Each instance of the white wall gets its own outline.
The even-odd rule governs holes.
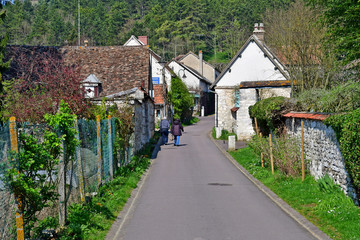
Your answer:
[[[164,80],[164,74],[162,73],[163,69],[163,67],[153,55],[151,53],[150,57],[151,56],[152,75],[152,77],[159,77],[159,84],[163,84]]]
[[[191,73],[182,67],[177,63],[173,61],[169,64],[169,67],[173,69],[174,73],[182,80],[190,91],[193,90],[200,90],[200,80]],[[186,76],[186,78],[183,78],[184,72]]]
[[[125,45],[128,46],[139,46],[142,44],[139,44],[139,42],[132,38],[128,40],[131,40]]]
[[[221,87],[224,86],[234,86],[239,85],[243,81],[255,81],[278,80],[286,80],[279,70],[274,69],[275,65],[266,57],[264,57],[264,53],[258,46],[255,42],[250,42],[246,49],[243,52],[240,59],[239,57],[230,68],[232,72],[227,71],[222,77],[217,86]]]

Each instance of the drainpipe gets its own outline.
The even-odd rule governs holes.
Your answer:
[[[201,71],[199,71],[202,77],[203,75],[203,53],[201,49],[199,52],[199,70]]]

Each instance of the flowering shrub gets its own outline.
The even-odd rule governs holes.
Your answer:
[[[13,79],[4,82],[4,93],[2,97],[4,98],[4,111],[3,116],[7,117],[14,116],[20,121],[25,121],[34,123],[43,121],[43,117],[46,113],[51,114],[56,114],[60,106],[60,101],[63,100],[68,103],[72,113],[81,116],[87,115],[87,110],[89,106],[89,102],[85,99],[81,85],[80,68],[67,66],[63,61],[58,53],[53,48],[43,52],[23,48],[20,50],[14,50],[12,53],[12,60],[9,74]]]

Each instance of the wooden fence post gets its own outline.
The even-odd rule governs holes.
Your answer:
[[[263,152],[261,152],[261,166],[264,167],[264,159]],[[260,133],[260,141],[262,141],[262,133]]]
[[[301,156],[302,164],[302,181],[306,180],[305,179],[305,167],[304,152],[304,123],[305,122],[301,121],[301,135],[302,141],[301,139],[302,143],[301,141],[302,147],[302,152]]]
[[[60,226],[64,226],[66,222],[66,146],[63,141],[62,146],[63,152],[59,159],[58,174],[58,178],[59,182],[58,183],[59,203],[59,224]]]
[[[274,174],[274,169],[273,156],[273,152],[272,139],[271,134],[270,132],[269,137],[270,152],[271,168],[272,174]]]
[[[259,135],[259,130],[257,122],[257,118],[255,116],[254,121],[255,119],[255,123],[256,133],[258,137]]]
[[[77,167],[77,175],[79,179],[79,184],[80,196],[81,202],[85,202],[85,188],[84,184],[83,167],[82,161],[81,157],[80,146],[79,144],[76,148]],[[80,142],[79,129],[77,119],[75,119],[74,123],[74,127],[77,132],[76,137],[77,140],[80,145]]]
[[[23,220],[22,203],[21,198],[15,195],[16,209],[16,219],[17,239],[20,240],[24,240],[24,231]],[[11,146],[11,150],[17,152],[18,154],[18,146],[17,135],[16,122],[16,118],[11,116],[10,121],[10,134]]]
[[[101,147],[101,132],[100,117],[101,116],[97,115],[97,144],[98,162],[98,186],[100,186],[102,182],[102,164]]]
[[[110,179],[113,179],[114,170],[113,169],[113,154],[112,137],[112,130],[111,121],[111,117],[112,116],[108,115],[108,147],[109,161],[109,165]]]

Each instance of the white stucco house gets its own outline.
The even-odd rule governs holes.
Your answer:
[[[258,101],[269,97],[278,96],[290,97],[291,93],[291,82],[285,67],[264,43],[264,32],[263,24],[255,24],[255,28],[253,33],[218,77],[212,86],[215,90],[216,94],[215,115],[215,126],[230,132],[236,133],[238,140],[250,139],[254,132],[253,124],[248,112],[249,106],[253,105]]]
[[[191,51],[186,54],[185,55],[178,58],[177,61],[194,70],[202,76],[212,83],[214,83],[217,77],[220,73],[214,66],[207,62],[203,60],[203,54],[202,50],[200,50],[198,55],[192,52]]]
[[[194,111],[196,112],[200,111],[201,107],[200,103],[200,99],[203,95],[204,94],[210,92],[210,87],[212,83],[212,82],[203,76],[195,70],[178,61],[174,59],[168,65],[173,72],[183,81],[194,98]]]

